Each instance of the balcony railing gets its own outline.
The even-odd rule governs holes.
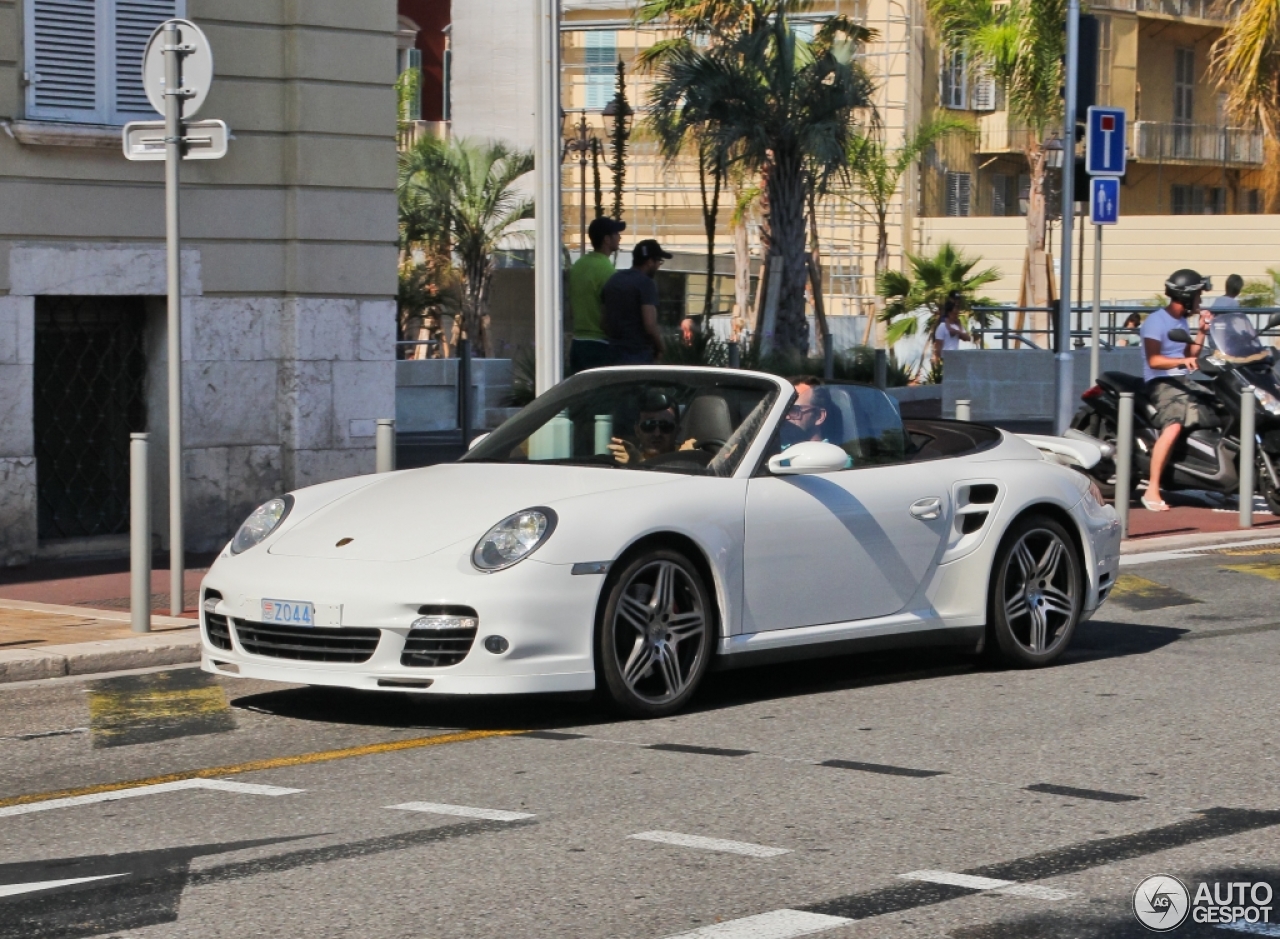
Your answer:
[[[1032,131],[1016,122],[1011,122],[1007,111],[998,111],[982,115],[978,121],[978,153],[1006,153],[1010,152],[1023,153],[1033,138]]]
[[[1263,138],[1260,132],[1249,129],[1146,121],[1134,122],[1131,152],[1139,160],[1154,162],[1254,166],[1263,164]]]
[[[398,124],[397,133],[397,144],[398,150],[403,151],[411,148],[421,137],[433,136],[443,140],[449,137],[449,121],[403,121]]]
[[[1089,6],[1107,9],[1183,18],[1190,18],[1224,22],[1236,17],[1238,2],[1222,3],[1218,0],[1095,0]]]

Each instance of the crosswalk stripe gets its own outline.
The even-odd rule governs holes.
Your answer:
[[[235,782],[215,779],[188,779],[177,781],[108,791],[73,797],[0,807],[0,817],[16,816],[55,809],[73,807],[175,791],[199,789],[268,796],[278,796],[305,792],[301,789]]]
[[[535,817],[534,814],[456,805],[424,802],[411,802],[387,807],[392,809],[498,821],[516,821]]]
[[[772,847],[756,844],[658,830],[629,835],[630,839],[640,840],[760,858],[772,857],[784,854],[791,853],[790,849]]]
[[[788,909],[781,909],[757,915],[704,926],[689,932],[667,937],[667,939],[791,939],[830,930],[854,922],[848,918]]]

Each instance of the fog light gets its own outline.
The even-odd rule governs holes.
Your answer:
[[[497,635],[492,635],[485,638],[484,645],[486,650],[493,654],[501,654],[506,652],[510,648],[508,640],[501,636]]]
[[[431,615],[421,616],[413,621],[411,625],[411,629],[439,630],[476,629],[478,625],[478,619],[472,616],[452,614],[435,614]]]

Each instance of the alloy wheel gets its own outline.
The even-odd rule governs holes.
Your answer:
[[[611,624],[619,674],[631,693],[648,704],[661,704],[680,696],[700,672],[700,664],[706,654],[708,617],[699,590],[688,572],[672,561],[661,559],[645,565],[634,571],[622,589]]]
[[[1044,528],[1034,528],[1023,533],[1006,557],[1003,594],[1000,598],[1009,632],[1023,650],[1037,656],[1052,652],[1069,636],[1078,605],[1076,581],[1069,558],[1072,549],[1058,533]]]

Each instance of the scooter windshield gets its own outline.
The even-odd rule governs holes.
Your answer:
[[[1210,329],[1210,334],[1214,348],[1224,356],[1233,359],[1245,359],[1253,357],[1265,351],[1249,318],[1243,313],[1225,312],[1214,315]]]

